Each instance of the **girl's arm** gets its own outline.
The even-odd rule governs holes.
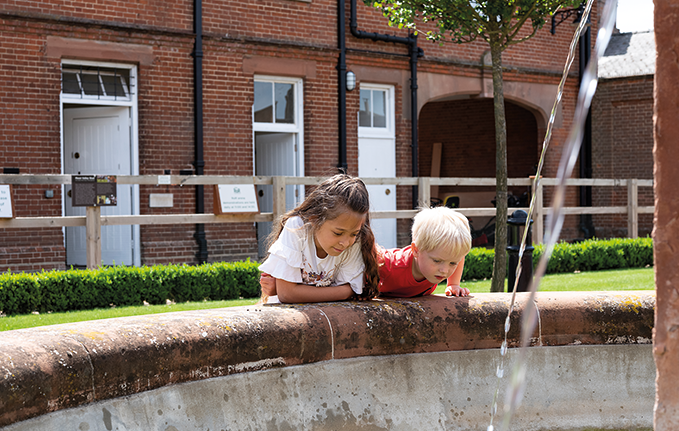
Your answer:
[[[445,296],[468,296],[470,292],[468,288],[462,288],[460,285],[462,275],[464,268],[464,256],[459,263],[457,267],[451,276],[447,280],[447,286],[445,292]]]
[[[289,282],[281,279],[275,279],[276,283],[276,290],[279,300],[283,303],[323,302],[346,300],[355,295],[349,283],[337,286],[319,287]]]

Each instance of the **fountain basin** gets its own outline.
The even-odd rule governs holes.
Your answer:
[[[498,380],[499,350],[511,294],[477,294],[466,298],[427,297],[414,299],[226,308],[94,321],[4,332],[0,354],[0,426],[9,431],[54,429],[105,430],[157,429],[161,430],[294,429],[449,429],[486,429]],[[526,355],[527,385],[523,402],[512,422],[512,428],[525,430],[626,429],[651,429],[655,394],[655,369],[651,349],[655,296],[653,291],[631,292],[591,292],[537,293],[536,302],[540,318]],[[519,344],[520,318],[529,295],[520,293],[511,318],[504,378],[500,380],[500,413],[506,387]]]

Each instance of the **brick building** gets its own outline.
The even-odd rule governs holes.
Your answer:
[[[124,174],[288,175],[327,176],[344,165],[353,176],[428,176],[437,162],[442,176],[494,177],[494,133],[490,71],[483,59],[489,47],[481,41],[463,45],[415,40],[406,31],[388,27],[379,12],[350,0],[216,0],[127,2],[118,0],[64,1],[7,0],[0,7],[0,75],[5,83],[0,90],[0,165],[7,172],[26,174],[68,174],[81,173]],[[533,38],[506,50],[503,57],[508,123],[509,177],[525,177],[533,173],[575,26],[562,24],[554,36],[547,25]],[[257,226],[250,223],[213,225],[125,226],[104,236],[104,263],[145,264],[231,260],[258,257]],[[78,228],[42,228],[38,229],[3,229],[0,238],[0,270],[29,271],[83,264]],[[119,186],[119,206],[114,210],[124,214],[194,213],[202,202],[212,203],[211,189],[157,185],[151,186]],[[70,207],[69,187],[23,185],[12,188],[17,216],[57,216],[78,214],[79,208]],[[577,80],[576,58],[556,121],[544,175],[554,177],[561,147],[567,135],[575,104]],[[371,195],[386,197],[380,208],[412,209],[411,187],[400,187],[392,194],[384,188],[371,189]],[[408,242],[408,224],[386,224],[383,245],[394,246]],[[356,76],[356,90],[344,92],[345,69]],[[172,195],[171,207],[154,205],[152,195]],[[579,237],[577,221],[567,222],[564,238]],[[372,41],[365,32],[390,35],[391,41]],[[441,142],[441,161],[432,160],[432,147]],[[416,69],[416,103],[411,94],[412,69]],[[420,139],[412,143],[414,122]],[[441,194],[466,191],[442,188]],[[575,192],[568,197],[575,203]]]
[[[625,179],[653,179],[653,93],[656,55],[654,31],[614,34],[599,67],[599,84],[592,106],[593,135],[592,156],[592,170],[594,178]],[[626,214],[618,215],[598,215],[593,217],[593,226],[597,237],[603,238],[628,236]],[[592,200],[602,206],[625,206],[627,201],[627,191],[625,186],[611,188],[600,188],[593,191]],[[640,214],[639,219],[639,236],[650,235],[653,227],[653,214]],[[639,205],[653,205],[653,191],[651,187],[639,188]]]

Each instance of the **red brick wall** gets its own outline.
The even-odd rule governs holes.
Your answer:
[[[0,102],[4,108],[0,112],[0,167],[19,167],[24,174],[61,173],[60,58],[48,56],[47,37],[54,37],[151,47],[152,60],[127,59],[123,48],[115,60],[135,63],[138,68],[138,131],[140,174],[161,174],[168,168],[175,174],[194,167],[193,1],[150,0],[145,2],[52,0],[38,3],[27,1],[5,1],[0,8]],[[245,0],[241,1],[203,1],[204,174],[253,175],[251,110],[254,74],[270,71],[243,68],[245,59],[258,56],[286,61],[303,61],[314,73],[291,72],[282,67],[277,73],[304,78],[304,139],[306,175],[334,175],[338,163],[337,42],[336,1]],[[553,37],[545,27],[534,39],[506,50],[504,57],[506,81],[557,84],[573,29],[563,24]],[[63,268],[65,259],[62,229],[4,230],[0,234],[0,270],[36,270],[40,268]],[[195,225],[141,227],[142,263],[147,264],[174,262],[196,263],[197,242],[194,238]],[[431,43],[420,37],[425,56],[419,60],[418,71],[481,79],[480,59],[487,46],[479,41],[466,45]],[[528,111],[510,103],[510,175],[526,176],[536,160],[537,131],[543,128]],[[210,261],[256,257],[257,250],[253,223],[205,225]],[[347,3],[347,68],[361,65],[408,72],[407,46],[353,38],[348,30],[349,8]],[[141,214],[193,213],[196,207],[194,187],[164,186],[141,186],[140,206]],[[16,186],[14,199],[18,216],[61,216],[61,187]],[[411,125],[407,81],[395,84],[397,176],[411,176]],[[357,127],[358,92],[347,93],[347,157],[350,174],[358,174]],[[380,13],[358,2],[359,30],[406,36],[408,31],[389,28]],[[553,133],[556,148],[567,132],[576,93],[570,84],[564,97],[563,118]],[[492,105],[473,105],[473,118],[485,122],[475,126],[487,145],[492,134]],[[174,208],[149,208],[149,193],[173,193]],[[398,209],[412,208],[412,187],[398,187]],[[421,112],[420,142],[430,142],[426,111]],[[399,245],[409,242],[409,221],[399,222]],[[516,147],[532,154],[522,166],[512,156]],[[426,145],[420,145],[421,173],[428,172]],[[211,211],[212,189],[205,187],[205,209]],[[555,173],[556,158],[550,153],[545,171]],[[82,58],[82,51],[65,52],[63,58]],[[42,197],[48,188],[56,191],[53,200]],[[530,144],[512,140],[514,136],[528,136]],[[481,169],[493,176],[491,165],[484,163]]]
[[[592,105],[593,131],[593,150],[592,154],[593,176],[597,178],[628,179],[653,179],[653,76],[644,76],[631,78],[605,80],[600,83]],[[629,235],[627,231],[627,214],[618,215],[600,215],[593,218],[597,237],[625,237]],[[592,192],[593,206],[627,206],[627,187],[596,187]],[[653,214],[640,214],[639,219],[639,236],[650,235],[653,227]],[[643,206],[653,205],[653,191],[651,187],[639,187],[639,204]]]

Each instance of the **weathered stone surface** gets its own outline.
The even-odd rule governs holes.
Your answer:
[[[59,410],[96,401],[122,397],[174,384],[251,371],[351,357],[498,348],[503,338],[503,330],[511,299],[511,294],[478,294],[465,298],[432,297],[413,299],[229,308],[112,319],[3,332],[0,353],[0,426]],[[541,318],[530,344],[548,346],[590,344],[650,343],[655,298],[653,292],[604,293],[594,292],[538,293],[534,299]],[[519,345],[519,321],[529,294],[519,293],[516,300],[508,338],[510,347]]]

